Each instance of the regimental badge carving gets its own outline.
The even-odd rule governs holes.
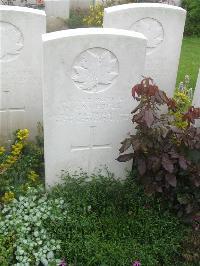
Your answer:
[[[23,48],[24,44],[24,40],[23,35],[19,29],[17,27],[10,23],[2,21],[0,21],[0,34],[1,38],[0,49],[0,61],[10,61],[16,59],[20,53]]]
[[[89,93],[95,93],[103,91],[109,88],[114,83],[117,78],[119,74],[119,66],[118,61],[116,57],[113,53],[106,49],[98,47],[92,48],[85,51],[80,54],[76,59],[73,65],[72,70],[72,79],[77,87],[82,90]]]
[[[158,21],[156,19],[150,18],[146,17],[148,18],[144,18],[137,21],[131,26],[131,30],[133,30],[142,33],[147,39],[147,52],[150,52],[162,43],[164,39],[164,32],[162,24]]]

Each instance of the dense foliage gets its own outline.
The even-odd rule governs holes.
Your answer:
[[[200,0],[183,0],[182,5],[183,8],[187,10],[187,15],[185,29],[185,34],[188,35],[193,35],[200,36]]]
[[[83,22],[84,16],[85,18],[88,14],[88,10],[83,10],[79,8],[74,9],[70,10],[70,14],[69,19],[66,20],[67,24],[70,29],[86,27],[87,26],[86,23]]]
[[[0,146],[0,202],[8,202],[18,195],[25,191],[26,191],[27,187],[37,185],[43,179],[44,171],[43,146],[43,134],[41,125],[38,125],[38,131],[39,133],[36,139],[36,142],[29,142],[27,141],[29,133],[27,129],[17,130],[14,136],[13,142],[11,146],[7,148]]]
[[[189,234],[184,240],[182,244],[183,247],[182,256],[183,257],[185,261],[187,261],[189,265],[198,266],[200,261],[200,230],[195,230]]]
[[[0,220],[0,239],[2,239],[0,254],[0,258],[3,258],[1,264],[6,265],[39,265],[39,263],[43,263],[43,265],[47,265],[55,260],[54,252],[60,249],[59,241],[53,239],[48,235],[46,227],[44,226],[44,222],[50,219],[54,219],[58,212],[63,213],[64,206],[61,197],[53,201],[48,199],[47,195],[44,193],[42,188],[28,188],[26,196],[20,196],[18,200],[14,199],[11,203],[4,206]],[[6,248],[7,243],[9,248],[5,253]]]
[[[121,266],[134,265],[133,261],[139,261],[143,266],[168,265],[176,265],[177,257],[181,262],[181,241],[188,233],[188,229],[181,225],[180,221],[167,212],[161,210],[159,201],[151,199],[145,196],[141,188],[130,177],[125,181],[117,181],[110,176],[106,178],[101,176],[88,178],[84,176],[65,177],[64,183],[54,188],[48,194],[41,188],[29,188],[25,194],[18,199],[6,204],[2,210],[0,218],[0,264],[4,266],[11,265],[40,265],[55,265],[63,258],[63,265],[117,265]]]
[[[136,124],[136,132],[128,138],[123,141],[119,153],[123,153],[131,147],[133,148],[134,152],[120,155],[118,161],[123,162],[129,160],[133,160],[133,168],[137,170],[138,178],[140,182],[144,185],[147,194],[162,195],[167,201],[170,207],[176,210],[179,216],[184,216],[187,220],[194,221],[199,214],[200,195],[199,191],[200,183],[200,169],[199,165],[200,159],[200,129],[194,126],[195,119],[200,117],[200,108],[189,107],[187,111],[183,113],[179,112],[177,100],[168,98],[165,93],[156,86],[150,78],[146,78],[132,89],[132,93],[134,98],[139,101],[139,105],[133,110],[133,123]],[[167,112],[164,108],[165,104],[168,108]],[[160,113],[159,106],[162,111]]]
[[[84,24],[90,27],[102,27],[103,24],[104,8],[110,7],[116,5],[124,4],[133,2],[137,2],[133,0],[117,0],[119,1],[113,0],[102,0],[102,2],[90,6],[89,12],[83,19],[83,24]]]
[[[94,5],[91,5],[89,10],[89,14],[85,17],[83,19],[83,23],[90,27],[102,27],[103,23],[104,8],[115,5],[117,4],[115,0],[103,0],[102,3],[98,3]]]

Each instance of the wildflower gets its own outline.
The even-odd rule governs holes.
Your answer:
[[[193,217],[193,222],[192,227],[193,225],[194,230],[198,231],[200,228],[200,216],[198,215]]]
[[[141,265],[140,261],[134,261],[132,265],[133,266],[141,266]]]
[[[187,94],[191,101],[193,98],[193,89],[191,88],[189,89]]]
[[[66,263],[65,259],[61,259],[63,260],[59,263],[59,266],[67,266],[67,261]]]
[[[15,143],[17,144],[12,145],[12,149],[11,154],[17,156],[21,153],[21,151],[23,148],[23,144],[20,142]]]
[[[28,175],[28,179],[29,179],[34,182],[38,179],[39,175],[34,171],[30,171]]]
[[[17,133],[17,137],[19,140],[23,140],[27,138],[28,138],[29,134],[29,133],[28,129],[21,129],[20,130],[19,129]]]
[[[185,84],[189,84],[190,83],[190,79],[189,75],[185,75]]]
[[[17,157],[9,155],[6,160],[6,163],[10,165],[11,165],[16,162],[17,158]]]
[[[43,5],[44,4],[44,0],[36,0],[36,4],[39,5]]]
[[[0,146],[0,155],[3,155],[5,151],[5,148],[2,146]]]
[[[12,201],[13,201],[13,200],[15,197],[14,193],[10,191],[9,192],[5,192],[4,197],[3,195],[2,200],[4,203],[8,203]]]
[[[184,90],[184,83],[182,82],[180,82],[179,86],[179,90],[182,91]]]

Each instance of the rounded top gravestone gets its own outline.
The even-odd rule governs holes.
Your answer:
[[[29,128],[32,139],[37,133],[37,122],[42,121],[42,38],[42,34],[45,33],[46,27],[46,19],[45,14],[43,11],[30,8],[0,5],[0,38],[1,36],[0,47],[0,101],[0,139],[5,142],[7,141],[11,141],[13,132],[20,128]]]
[[[115,6],[104,9],[104,20],[103,24],[105,28],[109,27],[121,29],[126,29],[143,33],[148,39],[147,45],[145,69],[143,74],[145,76],[153,78],[157,85],[170,96],[172,96],[174,92],[175,86],[182,41],[186,15],[186,11],[179,7],[165,4],[151,3],[135,3],[129,4]]]
[[[200,105],[200,68],[199,70],[198,76],[197,78],[196,85],[193,98],[193,104],[195,107],[199,107]]]
[[[137,103],[132,100],[131,89],[141,78],[144,65],[146,42],[146,38],[140,33],[123,30],[109,29],[81,29],[62,31],[43,35],[44,47],[44,129],[45,149],[46,185],[54,185],[59,179],[62,170],[67,170],[70,172],[80,171],[81,169],[89,174],[102,170],[106,167],[118,177],[125,178],[126,174],[125,168],[131,169],[131,163],[120,164],[115,160],[118,155],[119,144],[132,128],[131,117],[131,112]]]
[[[137,31],[135,32],[140,32],[146,36],[147,38],[147,51],[148,53],[154,49],[162,43],[164,39],[164,31],[163,27],[161,23],[155,19],[148,17],[141,19],[133,23],[133,25],[131,25],[130,30]]]

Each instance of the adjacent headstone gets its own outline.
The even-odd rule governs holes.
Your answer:
[[[168,4],[172,5],[181,6],[181,4],[182,0],[137,0],[138,3],[157,3]]]
[[[79,8],[83,9],[87,9],[91,6],[89,5],[92,5],[94,4],[94,0],[71,0],[70,3],[70,9],[75,9]]]
[[[176,5],[174,6],[179,6],[180,7],[182,3],[182,0],[172,0],[171,3],[172,4]],[[170,3],[170,2],[169,1],[169,3]]]
[[[0,141],[9,141],[12,137],[13,132],[19,128],[29,128],[32,137],[37,134],[37,122],[42,122],[42,34],[45,33],[45,12],[29,8],[5,6],[0,6],[0,80]]]
[[[69,10],[70,0],[45,0],[45,11],[47,19],[47,32],[50,32],[59,30],[63,30],[67,28],[67,20],[69,17]]]
[[[178,67],[182,41],[185,19],[186,15],[186,11],[179,7],[162,4],[143,3],[139,4],[132,4],[122,5],[106,8],[104,12],[104,27],[112,28],[125,29],[143,33],[148,38],[147,47],[146,65],[145,68],[144,75],[152,77],[161,90],[165,90],[169,97],[173,95],[176,82],[177,71]]]
[[[135,32],[111,29],[97,29],[80,29],[57,32],[43,35],[44,45],[44,128],[45,150],[46,184],[51,185],[58,181],[62,170],[66,170],[72,172],[82,169],[90,174],[101,169],[105,169],[105,166],[118,177],[125,177],[125,168],[131,169],[131,163],[122,164],[115,160],[119,154],[120,143],[132,129],[131,116],[131,112],[136,104],[131,95],[131,87],[140,81],[144,65],[145,55],[146,40],[143,35]]]
[[[69,4],[70,0],[45,0],[45,10],[47,18],[50,17],[59,17],[65,19],[69,18]]]
[[[199,68],[199,72],[196,84],[196,86],[193,98],[193,105],[196,107],[200,107],[200,70]]]

